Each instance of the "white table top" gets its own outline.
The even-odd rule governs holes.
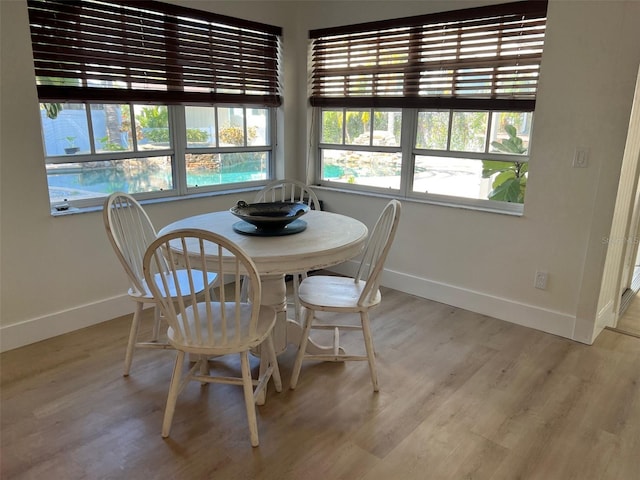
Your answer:
[[[358,255],[364,246],[368,233],[367,227],[361,222],[348,216],[327,212],[311,210],[301,218],[308,224],[305,231],[295,234],[273,237],[261,237],[240,234],[233,230],[232,225],[240,220],[228,211],[214,212],[186,218],[167,225],[158,232],[161,235],[181,228],[198,228],[223,235],[241,247],[252,259],[261,275],[281,275],[291,273],[308,271],[327,267],[341,263]]]

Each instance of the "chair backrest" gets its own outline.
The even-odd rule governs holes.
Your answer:
[[[268,184],[260,191],[256,195],[254,202],[271,202],[282,201],[301,202],[307,204],[311,208],[317,210],[321,210],[321,206],[316,194],[309,186],[299,181],[291,179],[285,179],[281,180],[276,180]]]
[[[256,337],[261,294],[261,283],[255,264],[241,248],[223,236],[201,229],[182,229],[165,234],[151,243],[144,256],[143,262],[145,279],[168,323],[175,333],[175,340],[184,346],[225,348]],[[217,295],[208,288],[198,293],[194,285],[197,280],[206,285],[212,273],[225,276]],[[243,280],[251,283],[247,300],[241,301],[241,285]],[[235,282],[232,292],[223,286],[230,282]],[[167,294],[173,287],[176,291],[175,298]],[[179,281],[186,274],[188,281]]]
[[[116,254],[128,276],[134,294],[141,296],[148,294],[145,287],[142,262],[144,254],[149,245],[156,239],[157,235],[152,223],[142,206],[130,195],[121,192],[117,192],[110,195],[105,202],[103,212],[103,218],[108,237],[114,249]]]
[[[361,263],[355,278],[355,282],[366,281],[366,285],[362,292],[358,301],[358,306],[366,306],[372,304],[379,288],[382,273],[387,256],[394,239],[399,221],[401,212],[401,204],[398,200],[392,199],[385,207],[379,217],[370,236],[364,251]]]

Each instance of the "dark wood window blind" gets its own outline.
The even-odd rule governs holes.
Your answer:
[[[282,28],[154,1],[118,0],[98,1],[27,0],[39,97],[41,101],[115,101],[158,102],[170,104],[234,103],[275,106],[281,103],[279,67]]]
[[[534,109],[546,24],[547,1],[522,1],[504,4],[310,31],[312,53],[311,104],[315,106],[415,108],[450,108],[530,111]]]

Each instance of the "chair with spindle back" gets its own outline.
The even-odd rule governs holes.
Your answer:
[[[290,388],[295,390],[304,360],[316,360],[342,362],[347,361],[368,361],[374,391],[379,391],[379,385],[368,311],[380,304],[382,298],[379,288],[381,276],[386,258],[393,242],[399,221],[402,206],[398,200],[391,200],[384,208],[377,221],[367,243],[357,274],[353,277],[326,276],[322,275],[310,276],[301,282],[299,290],[299,300],[305,312],[303,325],[304,329],[291,376]],[[306,354],[306,346],[312,329],[330,330],[334,332],[334,345],[333,352],[325,354]],[[339,343],[339,330],[359,330],[363,333],[366,355],[353,355],[342,353]],[[327,323],[318,324],[314,323],[316,311],[322,311],[348,314],[355,313],[360,315],[360,325]]]
[[[128,296],[136,302],[136,306],[133,316],[125,355],[124,376],[128,376],[130,371],[135,348],[145,348],[164,349],[171,348],[168,343],[159,341],[160,326],[162,321],[160,311],[155,307],[156,302],[144,278],[142,264],[144,254],[149,245],[157,238],[156,231],[149,217],[137,200],[130,195],[122,192],[115,192],[109,196],[105,202],[103,212],[103,218],[106,231],[111,244],[128,277],[129,283]],[[143,309],[146,304],[154,306],[154,323],[151,339],[147,341],[138,341],[138,335]],[[203,280],[199,274],[191,286],[199,293],[213,286],[216,279],[215,274]],[[180,284],[180,292],[187,292],[190,284],[185,272],[181,272],[175,279]],[[175,297],[176,285],[169,284],[169,293]]]
[[[224,236],[198,229],[183,229],[164,234],[150,245],[143,259],[144,275],[169,326],[168,338],[177,355],[169,389],[162,428],[162,437],[169,436],[178,396],[189,381],[242,385],[252,447],[259,444],[255,406],[256,402],[263,403],[269,378],[273,378],[276,390],[281,391],[282,386],[271,334],[276,321],[276,313],[273,307],[261,305],[261,283],[255,264],[241,248]],[[203,282],[212,274],[223,280],[216,299],[207,289],[199,299],[191,288],[183,292],[179,283],[180,269],[185,269],[188,278],[194,279],[199,276]],[[239,354],[241,365],[241,377],[222,376],[212,373],[208,358]],[[250,368],[249,352],[259,347],[261,363],[258,378],[253,380]],[[198,359],[183,378],[182,372],[186,353]],[[241,279],[250,283],[247,302],[241,298]],[[177,284],[177,301],[165,293],[172,284]]]

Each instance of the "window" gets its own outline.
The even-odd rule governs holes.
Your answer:
[[[528,170],[529,148],[546,21],[546,2],[516,2],[400,19],[311,31],[313,65],[310,100],[318,119],[318,182],[326,185],[338,182],[347,188],[374,191],[392,191],[394,195],[486,206],[488,201],[520,204],[524,202]]]
[[[528,147],[532,118],[532,112],[447,111],[418,110],[416,143],[413,152],[413,164],[411,194],[429,194],[450,196],[481,200],[485,199],[513,203],[524,203],[528,165]]]
[[[383,188],[399,189],[402,159],[401,134],[402,110],[346,109],[321,109],[321,163],[322,167],[321,178],[325,181],[334,181]]]
[[[148,196],[175,195],[180,191],[193,192],[224,188],[234,184],[269,179],[272,148],[270,129],[270,108],[216,107],[122,104],[66,103],[55,119],[48,118],[43,103],[41,117],[46,158],[50,198],[52,204],[73,202],[77,205],[91,205],[113,191],[121,191]],[[185,119],[185,128],[176,127],[170,120],[171,116]],[[179,188],[179,177],[176,170],[184,166],[183,189]],[[184,158],[183,163],[173,160]]]
[[[217,190],[264,180],[272,177],[274,154],[275,110],[280,104],[279,63],[281,28],[158,2],[28,0],[29,13],[50,199],[53,205],[66,200],[74,206],[99,205],[107,195],[118,190],[148,198]]]

